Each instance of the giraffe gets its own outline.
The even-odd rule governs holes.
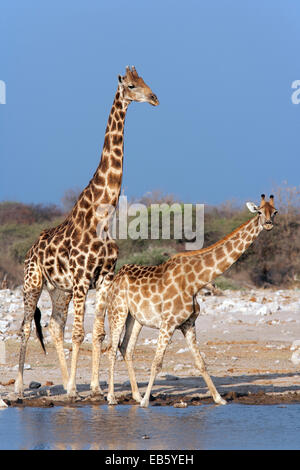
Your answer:
[[[52,310],[49,329],[57,351],[62,375],[63,385],[69,397],[76,397],[76,372],[79,350],[84,337],[84,315],[86,295],[90,287],[96,287],[96,312],[92,336],[92,369],[91,388],[92,394],[102,394],[99,382],[100,346],[105,335],[104,324],[106,293],[114,274],[114,270],[118,254],[118,247],[108,232],[108,224],[112,213],[107,210],[99,210],[99,208],[116,208],[120,192],[123,168],[123,143],[125,118],[128,107],[132,101],[148,103],[156,107],[159,103],[157,97],[139,75],[134,67],[127,67],[125,76],[118,75],[118,86],[108,120],[100,163],[88,185],[82,192],[72,210],[63,222],[56,227],[44,230],[26,255],[24,266],[24,316],[20,331],[21,341],[18,373],[15,385],[15,392],[23,396],[23,375],[26,347],[30,333],[33,317],[37,328],[37,335],[44,350],[43,338],[40,326],[40,312],[37,304],[44,285],[51,296]],[[66,322],[69,303],[73,297],[74,307],[74,319],[72,333],[72,351],[70,375],[69,376],[63,346],[64,330]]]
[[[114,392],[114,369],[116,353],[123,328],[126,321],[125,333],[120,350],[127,364],[131,385],[133,398],[143,407],[148,407],[150,394],[156,375],[162,367],[163,357],[167,346],[175,330],[180,329],[193,356],[196,366],[199,370],[215,402],[219,404],[226,404],[225,400],[221,397],[214,385],[206,369],[205,363],[197,346],[196,337],[195,322],[200,310],[196,297],[199,291],[230,267],[248,248],[258,236],[263,229],[270,231],[273,227],[273,219],[277,211],[274,206],[274,195],[270,196],[269,203],[262,194],[259,208],[253,203],[247,202],[248,209],[256,215],[216,243],[204,249],[175,254],[165,262],[157,266],[124,265],[117,274],[110,287],[107,299],[107,311],[110,330],[109,365],[109,386],[107,399],[109,404],[117,404]],[[132,363],[132,356],[139,333],[143,325],[154,328],[159,329],[157,347],[151,370],[150,378],[146,392],[142,400],[138,389]]]

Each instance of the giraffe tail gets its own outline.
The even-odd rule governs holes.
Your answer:
[[[34,319],[35,323],[36,331],[37,336],[40,342],[44,352],[46,353],[45,344],[44,346],[44,341],[41,324],[40,323],[41,317],[41,313],[38,307],[37,306],[34,315]]]

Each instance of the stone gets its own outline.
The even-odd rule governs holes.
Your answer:
[[[37,389],[41,387],[41,383],[35,381],[31,381],[29,385],[29,388],[32,389]]]

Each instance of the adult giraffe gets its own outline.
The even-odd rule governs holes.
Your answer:
[[[44,349],[40,325],[40,312],[37,305],[43,286],[48,289],[52,302],[52,313],[50,323],[50,332],[58,354],[62,375],[63,384],[69,397],[76,397],[76,372],[79,350],[84,337],[83,325],[86,295],[90,286],[96,286],[96,316],[93,328],[93,349],[91,389],[93,394],[102,393],[99,384],[99,367],[101,343],[105,335],[104,324],[106,294],[113,277],[118,254],[118,247],[108,234],[103,238],[99,236],[98,228],[100,223],[100,232],[107,229],[108,218],[103,216],[99,208],[108,205],[116,209],[120,193],[123,169],[123,142],[125,115],[131,101],[147,102],[154,106],[159,104],[157,97],[139,76],[135,68],[127,67],[125,75],[118,77],[118,87],[108,120],[101,160],[93,177],[78,199],[74,207],[63,223],[54,228],[44,230],[26,255],[24,275],[24,317],[20,331],[21,339],[18,374],[14,389],[22,397],[23,391],[23,374],[27,342],[29,337],[33,318],[36,324],[38,336]],[[64,330],[70,301],[73,297],[74,306],[74,319],[72,335],[72,349],[71,370],[69,377],[63,346]]]

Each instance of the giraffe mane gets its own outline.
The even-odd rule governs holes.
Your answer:
[[[193,256],[196,254],[202,254],[207,252],[217,247],[222,244],[236,233],[238,232],[244,227],[251,221],[254,219],[252,218],[242,224],[230,233],[220,240],[213,244],[207,247],[203,248],[199,250],[195,250],[187,252],[181,252],[174,255],[169,259],[172,259],[180,257],[186,257]]]

